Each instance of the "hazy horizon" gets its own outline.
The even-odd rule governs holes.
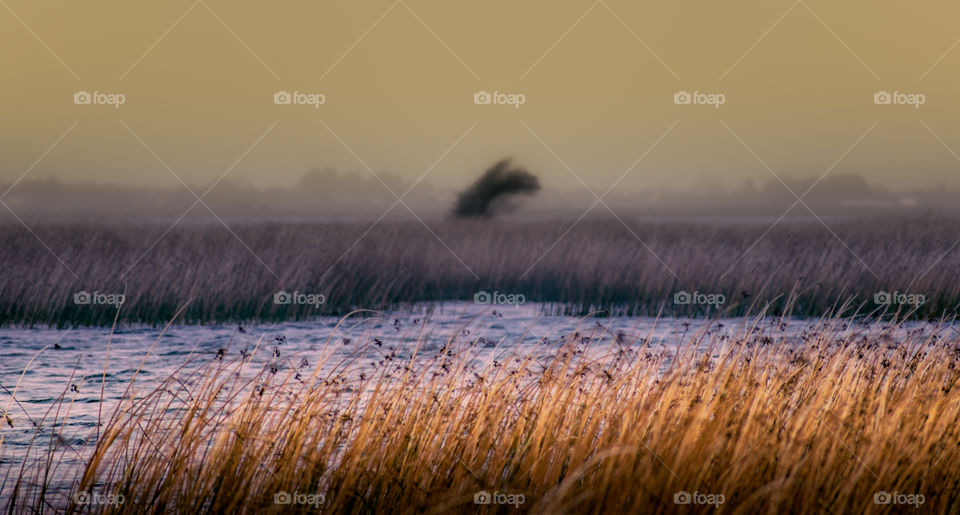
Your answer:
[[[294,188],[306,170],[323,166],[368,177],[390,173],[418,191],[430,184],[449,192],[461,188],[492,162],[510,155],[539,176],[546,190],[649,192],[667,190],[690,193],[715,185],[733,190],[741,184],[853,173],[876,187],[898,190],[960,188],[960,126],[954,85],[960,74],[957,30],[946,10],[960,13],[960,7],[923,3],[901,10],[864,2],[840,6],[822,2],[747,2],[733,6],[641,6],[613,0],[601,2],[459,5],[413,1],[400,2],[256,5],[188,1],[135,6],[115,1],[95,10],[84,4],[44,4],[13,0],[0,13],[0,39],[8,50],[1,55],[4,152],[0,156],[0,183],[40,180],[166,188],[213,183],[221,177],[259,188]],[[523,95],[523,105],[477,105],[472,96],[481,91]],[[673,95],[681,91],[723,95],[723,105],[677,105]],[[76,93],[123,94],[122,106],[74,104]],[[875,105],[875,92],[923,95],[923,104]],[[275,93],[319,94],[314,105],[274,104]]]
[[[778,217],[795,201],[787,188],[799,194],[814,186],[803,200],[817,215],[907,215],[957,212],[956,191],[945,187],[890,189],[870,183],[861,175],[838,174],[821,178],[811,176],[795,180],[746,181],[738,185],[704,184],[699,188],[625,191],[615,190],[604,196],[604,203],[622,215],[704,216],[745,215]],[[409,211],[395,204],[391,191],[400,194],[412,185],[401,177],[381,172],[376,178],[363,174],[316,168],[303,174],[293,187],[260,187],[241,179],[225,178],[203,198],[214,212],[227,218],[247,220],[297,220],[358,219],[412,217]],[[11,190],[4,201],[18,216],[45,219],[61,217],[102,217],[147,218],[179,216],[197,200],[186,187],[199,194],[207,190],[211,184],[190,184],[165,187],[120,185],[85,181],[71,182],[52,177],[45,179],[27,179],[13,187],[0,182],[0,191]],[[513,209],[500,214],[514,219],[551,217],[576,218],[593,205],[596,198],[584,189],[549,186],[532,197],[516,197]],[[419,216],[433,218],[449,216],[456,196],[462,188],[440,187],[424,179],[404,197],[404,202]],[[188,216],[192,218],[213,218],[206,209],[195,205]],[[787,214],[793,216],[814,216],[799,203]],[[588,216],[610,215],[605,209],[594,206]],[[0,215],[0,221],[16,222],[14,215],[4,210]]]

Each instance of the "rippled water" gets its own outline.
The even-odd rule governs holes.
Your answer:
[[[54,491],[67,491],[95,442],[99,419],[108,417],[136,374],[137,392],[147,391],[185,364],[216,360],[219,352],[232,359],[247,355],[252,363],[269,363],[279,351],[283,366],[295,367],[305,359],[313,365],[325,352],[332,352],[331,364],[366,353],[357,363],[369,367],[383,349],[395,349],[400,359],[408,358],[418,338],[425,354],[438,350],[453,337],[477,342],[477,360],[491,360],[508,353],[530,351],[548,355],[559,347],[560,340],[576,333],[604,348],[604,343],[640,341],[665,353],[707,330],[712,336],[740,336],[750,331],[745,319],[724,320],[629,318],[588,318],[541,315],[544,306],[534,305],[493,307],[468,303],[448,303],[441,306],[419,306],[342,321],[331,316],[302,322],[240,326],[173,326],[165,332],[154,327],[123,327],[111,333],[109,328],[52,329],[48,328],[0,329],[0,384],[8,391],[0,391],[0,406],[9,414],[13,427],[4,422],[0,452],[0,506],[9,496],[10,480],[18,476],[21,465],[40,455],[55,431],[62,436],[61,445],[66,450],[52,483]],[[818,324],[814,321],[764,319],[752,335],[802,341],[803,332]],[[856,333],[879,333],[893,341],[909,332],[928,332],[937,330],[932,324],[919,322],[890,327],[846,324],[836,328],[837,338]],[[380,348],[363,345],[375,338],[383,343]],[[55,419],[67,421],[57,425],[47,422]],[[16,389],[16,403],[10,394]]]

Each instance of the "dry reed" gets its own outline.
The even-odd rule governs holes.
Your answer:
[[[960,505],[960,344],[948,325],[934,331],[917,330],[898,340],[890,338],[890,327],[877,324],[851,336],[843,332],[852,321],[833,317],[801,335],[802,344],[755,332],[752,320],[744,319],[740,338],[705,331],[674,349],[655,349],[643,338],[606,335],[602,330],[569,336],[548,358],[532,352],[477,364],[477,342],[453,336],[443,349],[427,352],[420,341],[410,341],[413,357],[402,360],[388,353],[374,372],[361,373],[356,362],[318,363],[312,372],[294,362],[254,369],[248,360],[229,363],[215,357],[182,369],[155,389],[124,402],[106,425],[80,479],[77,491],[122,493],[124,504],[96,507],[112,513],[212,513],[309,512],[314,506],[275,504],[281,493],[322,494],[324,513],[416,512],[663,513],[715,510],[714,506],[675,504],[675,494],[723,495],[719,511],[737,513],[869,513],[908,508],[875,503],[876,495],[923,496],[923,512],[955,513]],[[39,511],[50,506],[37,489],[23,489],[11,511]],[[524,497],[518,507],[474,504],[480,491]],[[384,353],[372,342],[364,350]],[[90,509],[73,503],[68,512]]]
[[[0,286],[0,324],[111,325],[117,312],[110,306],[75,305],[72,294],[82,290],[126,294],[119,321],[163,324],[190,299],[182,318],[184,322],[299,319],[319,314],[341,315],[356,308],[385,309],[405,302],[469,300],[480,290],[523,294],[528,301],[554,302],[569,315],[605,309],[616,315],[716,315],[715,309],[672,303],[676,291],[721,293],[727,298],[719,312],[736,317],[766,306],[782,311],[789,296],[795,296],[794,316],[821,316],[849,298],[874,309],[873,296],[880,291],[923,294],[927,300],[914,314],[929,320],[956,313],[960,304],[960,225],[955,218],[926,217],[906,219],[826,219],[829,229],[815,221],[783,220],[770,230],[773,220],[710,221],[702,220],[625,221],[585,219],[571,229],[573,221],[429,221],[430,231],[417,222],[342,223],[233,224],[232,233],[219,224],[183,222],[167,233],[168,224],[86,223],[34,223],[31,228],[65,262],[66,268],[29,232],[19,225],[0,225],[0,260],[5,265]],[[326,302],[320,307],[274,304],[272,295],[281,290],[323,294]]]

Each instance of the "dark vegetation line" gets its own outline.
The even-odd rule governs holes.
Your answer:
[[[851,297],[866,311],[884,307],[874,302],[876,293],[923,294],[925,301],[912,316],[931,319],[957,312],[960,296],[960,221],[950,218],[917,218],[893,220],[831,220],[835,237],[817,221],[784,221],[758,241],[770,222],[629,221],[630,231],[615,220],[584,220],[569,230],[572,221],[531,222],[467,220],[429,222],[446,247],[418,222],[382,222],[346,253],[370,224],[328,223],[238,224],[230,226],[244,245],[219,224],[183,224],[150,248],[168,227],[162,224],[34,223],[33,230],[79,276],[78,280],[21,225],[1,225],[0,324],[111,325],[116,314],[112,305],[75,304],[76,292],[125,293],[120,322],[163,324],[189,299],[181,320],[189,323],[299,319],[363,308],[380,309],[417,301],[473,300],[478,291],[521,294],[529,302],[557,302],[555,309],[572,314],[605,308],[615,315],[742,315],[769,304],[774,314],[794,295],[793,316],[818,317]],[[683,292],[725,296],[719,307],[674,303],[675,294]],[[322,296],[323,304],[275,304],[274,295],[279,291]],[[892,304],[888,312],[913,308]]]

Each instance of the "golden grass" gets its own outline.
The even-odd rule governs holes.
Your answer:
[[[960,347],[950,328],[937,332],[917,331],[897,342],[879,325],[853,338],[839,333],[849,322],[835,318],[804,334],[802,346],[755,333],[746,318],[742,339],[703,333],[670,352],[649,346],[644,340],[584,333],[569,337],[549,360],[529,353],[478,364],[474,342],[453,338],[441,352],[419,349],[409,361],[385,354],[374,372],[359,376],[358,362],[319,363],[309,371],[290,360],[274,373],[270,366],[253,371],[249,362],[211,361],[181,370],[156,389],[125,402],[110,420],[82,476],[78,490],[125,495],[123,505],[96,507],[114,513],[243,513],[311,511],[313,506],[274,504],[277,493],[323,494],[324,513],[414,512],[665,513],[714,510],[714,506],[674,504],[677,492],[723,495],[719,511],[739,513],[867,513],[888,511],[892,506],[874,504],[877,492],[923,496],[922,512],[956,513],[960,506]],[[524,496],[520,507],[474,504],[474,494],[485,491]],[[21,507],[43,508],[41,498],[20,498]],[[368,352],[383,351],[370,342]]]

